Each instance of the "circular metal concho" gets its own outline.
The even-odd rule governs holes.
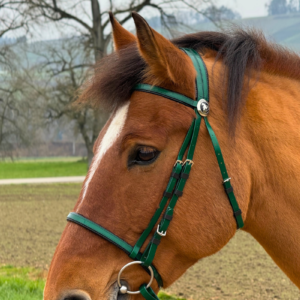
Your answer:
[[[200,115],[206,117],[208,115],[209,111],[209,105],[208,101],[207,101],[204,99],[200,99],[197,104],[197,109]]]
[[[138,294],[141,292],[139,291],[128,291],[127,287],[123,285],[121,285],[121,275],[124,270],[128,267],[135,264],[142,264],[142,262],[140,261],[134,261],[127,264],[120,270],[117,278],[117,282],[120,289],[120,293],[123,294]],[[149,272],[150,270],[150,275],[151,277],[149,282],[147,286],[148,289],[150,287],[152,283],[154,278],[154,274],[153,270],[151,266],[148,266]]]

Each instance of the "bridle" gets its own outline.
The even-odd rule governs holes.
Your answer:
[[[155,277],[159,287],[163,287],[163,281],[157,270],[152,264],[157,248],[160,243],[162,237],[166,236],[169,225],[173,217],[173,211],[178,199],[183,194],[183,190],[194,162],[193,159],[202,117],[203,118],[212,142],[222,176],[223,180],[223,184],[231,206],[233,210],[233,215],[237,224],[237,229],[244,227],[241,211],[235,197],[226,168],[219,144],[213,130],[208,121],[207,116],[209,112],[209,88],[207,70],[205,65],[201,57],[195,50],[184,48],[182,50],[190,57],[197,72],[196,83],[196,101],[181,94],[156,86],[141,83],[136,85],[134,90],[153,94],[178,102],[195,110],[196,117],[192,122],[181,147],[173,168],[168,184],[161,201],[159,207],[154,214],[148,226],[143,232],[134,246],[132,246],[100,225],[99,225],[79,214],[72,212],[68,215],[67,220],[75,223],[91,231],[117,246],[129,255],[134,261],[125,265],[119,272],[117,281],[120,289],[120,294],[136,294],[140,293],[148,300],[159,300],[151,287],[152,282]],[[121,284],[121,275],[125,268],[134,264],[139,264],[150,274],[151,278],[149,284],[142,284],[138,291],[129,291],[126,286]],[[164,210],[164,213],[152,237],[143,253],[139,252],[141,248],[157,223]],[[186,158],[183,162],[183,157],[187,151]]]

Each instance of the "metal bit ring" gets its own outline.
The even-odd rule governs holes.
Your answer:
[[[121,275],[124,270],[129,266],[136,264],[142,264],[142,261],[134,261],[132,262],[131,262],[122,267],[120,271],[119,272],[117,279],[117,282],[120,289],[120,292],[123,294],[138,294],[141,292],[139,291],[128,291],[126,286],[122,286],[121,283]],[[150,275],[151,277],[149,283],[147,284],[147,288],[149,288],[150,287],[152,283],[154,278],[154,274],[153,270],[151,266],[148,266],[149,272],[150,270]]]

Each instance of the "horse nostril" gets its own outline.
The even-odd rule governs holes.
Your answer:
[[[117,282],[115,282],[111,287],[109,291],[108,300],[129,300],[129,296],[126,292],[126,294],[122,294],[120,291],[120,287],[119,287]],[[126,286],[128,289],[128,285],[126,281],[122,280],[121,279],[121,284],[122,286]]]
[[[128,294],[118,294],[117,299],[118,300],[127,300],[129,296]]]
[[[59,299],[64,300],[91,300],[90,296],[85,292],[78,290],[72,290],[74,291],[69,291],[64,293],[62,297]]]

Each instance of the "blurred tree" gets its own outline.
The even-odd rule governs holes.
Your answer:
[[[72,104],[77,94],[80,87],[87,78],[89,68],[95,62],[90,48],[86,48],[87,41],[86,37],[73,37],[58,40],[51,42],[37,43],[25,51],[35,55],[37,62],[33,67],[35,74],[34,76],[26,76],[22,79],[32,90],[34,94],[34,98],[39,98],[43,99],[42,104],[44,113],[44,120],[47,125],[62,119],[64,122],[73,121],[74,125],[73,130],[75,134],[80,134],[86,146],[90,160],[93,156],[92,151],[94,141],[90,134],[97,133],[99,129],[93,126],[102,126],[106,120],[105,114],[100,111],[95,111],[87,107],[83,107],[79,110],[74,108]],[[95,118],[99,119],[95,123]],[[26,73],[26,67],[23,72]]]
[[[19,11],[11,7],[9,1],[4,0],[0,0],[0,83],[1,81],[0,90],[0,158],[10,157],[12,160],[14,153],[13,151],[16,145],[30,145],[32,138],[29,133],[31,128],[26,129],[30,123],[29,121],[30,110],[28,105],[21,101],[21,93],[26,92],[22,88],[22,82],[20,82],[14,68],[17,58],[12,48],[14,46],[21,42],[24,42],[24,37],[21,39],[4,39],[3,36],[11,32],[21,28],[26,31],[28,30],[28,18],[21,16]]]
[[[300,8],[300,1],[298,0],[289,0],[291,1],[283,0],[272,0],[268,5],[267,3],[268,13],[270,15],[275,15],[291,13],[298,12]]]
[[[36,103],[28,100],[31,99],[32,92],[24,82],[19,69],[10,68],[9,71],[11,75],[1,79],[0,94],[0,158],[10,157],[12,159],[17,154],[15,150],[17,148],[32,146],[36,140],[36,133],[40,125],[37,116],[38,115]],[[25,99],[29,101],[24,101]]]
[[[6,7],[10,16],[17,14],[19,19],[12,18],[10,23],[5,22],[6,26],[14,27],[25,24],[30,34],[35,34],[43,28],[60,33],[65,36],[73,36],[75,39],[67,39],[63,49],[54,48],[44,52],[39,52],[39,56],[43,56],[43,61],[41,74],[45,77],[42,82],[48,85],[43,85],[43,95],[41,89],[34,91],[44,98],[48,108],[46,116],[50,121],[67,116],[69,118],[76,121],[77,127],[85,142],[88,154],[88,163],[92,161],[93,153],[92,148],[101,128],[106,121],[107,117],[106,113],[85,108],[80,112],[72,111],[71,104],[76,98],[76,91],[86,78],[86,71],[94,65],[95,61],[105,56],[111,48],[110,24],[108,14],[111,10],[121,24],[127,23],[131,18],[131,11],[140,12],[145,9],[152,10],[152,14],[156,11],[161,17],[165,24],[175,22],[173,14],[174,10],[194,9],[197,13],[207,15],[203,9],[208,5],[213,4],[215,0],[131,0],[118,1],[110,0],[105,1],[93,0],[84,1],[58,0],[5,0],[0,0]],[[84,56],[74,60],[74,51],[82,49]],[[37,86],[27,77],[27,84],[32,87]],[[5,19],[5,15],[0,11],[0,19]],[[16,20],[21,20],[17,26]]]
[[[236,12],[229,8],[223,5],[220,7],[214,6],[216,5],[212,5],[210,6],[204,10],[204,14],[208,19],[209,20],[215,22],[219,22],[222,20],[228,20],[241,19],[241,15],[237,12]]]

